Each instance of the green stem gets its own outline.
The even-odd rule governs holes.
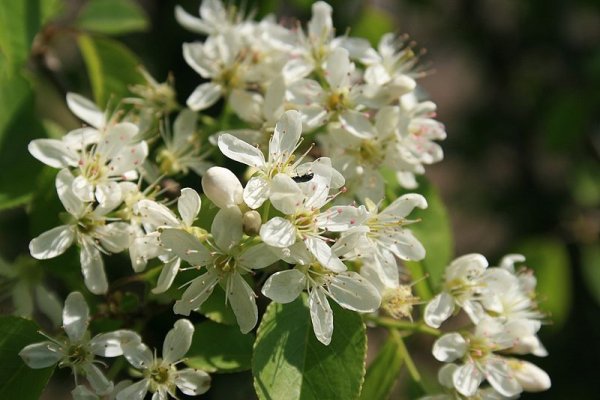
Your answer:
[[[421,384],[421,377],[419,372],[412,358],[409,353],[403,340],[397,331],[391,330],[390,333],[395,339],[398,345],[398,351],[402,356],[406,364],[409,373],[414,381]]]
[[[268,220],[270,209],[270,201],[268,201],[264,203],[265,205],[262,212],[262,222],[263,224],[267,222]]]
[[[437,329],[430,327],[425,324],[421,322],[413,322],[396,320],[388,317],[382,317],[366,316],[367,319],[372,322],[379,326],[392,329],[396,329],[404,331],[411,331],[423,333],[428,334],[434,336],[441,336],[442,332]]]

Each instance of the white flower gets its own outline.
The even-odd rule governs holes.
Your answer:
[[[144,344],[140,342],[127,344],[123,346],[124,355],[130,364],[143,374],[143,379],[121,390],[116,396],[117,400],[143,399],[149,390],[153,394],[153,400],[165,400],[170,396],[177,400],[176,389],[181,390],[185,395],[194,396],[205,393],[210,388],[210,377],[206,372],[190,368],[178,370],[176,365],[180,363],[191,346],[194,328],[190,321],[183,318],[174,323],[174,328],[168,332],[163,343],[162,358],[158,357]]]
[[[170,288],[180,268],[181,259],[165,250],[161,245],[159,240],[160,234],[158,229],[166,227],[183,229],[189,231],[194,231],[200,229],[193,226],[201,207],[201,199],[197,192],[190,188],[183,188],[177,203],[180,219],[164,205],[148,199],[142,199],[134,205],[134,212],[139,215],[147,233],[134,239],[129,249],[134,271],[139,272],[144,270],[149,259],[160,256],[164,264],[157,282],[157,286],[151,292],[156,293],[162,293]]]
[[[309,182],[298,183],[286,174],[278,174],[271,181],[271,202],[274,207],[285,214],[287,218],[279,217],[274,217],[261,226],[260,237],[267,244],[275,248],[285,249],[288,254],[292,247],[297,241],[302,242],[307,250],[324,266],[333,271],[341,272],[347,269],[328,244],[331,240],[324,235],[328,232],[343,232],[360,222],[361,214],[361,209],[353,206],[340,206],[321,212],[321,208],[333,198],[328,195],[331,184],[332,170],[329,159],[321,158],[312,163],[311,169],[313,176]],[[301,257],[295,260],[301,263]]]
[[[63,205],[70,215],[68,223],[57,227],[45,232],[30,241],[29,248],[31,255],[37,259],[48,259],[56,257],[62,254],[76,241],[80,248],[80,260],[85,283],[91,293],[100,294],[106,293],[108,286],[101,253],[118,253],[129,247],[130,229],[129,224],[122,222],[108,222],[106,215],[114,208],[103,208],[99,206],[94,209],[91,204],[86,204],[74,193],[73,188],[74,177],[67,169],[63,169],[56,175],[56,186],[58,195]]]
[[[161,131],[164,147],[159,150],[157,157],[157,162],[162,173],[172,175],[180,173],[187,174],[190,169],[201,176],[212,164],[204,159],[207,157],[207,152],[201,154],[201,146],[200,139],[197,133],[197,113],[185,108],[177,117],[173,125],[172,133],[168,131]]]
[[[277,303],[289,303],[298,297],[305,288],[308,292],[311,321],[315,335],[320,342],[326,345],[330,343],[333,331],[333,313],[327,298],[331,298],[343,307],[350,310],[363,313],[372,312],[378,309],[381,302],[380,295],[376,288],[356,272],[349,271],[341,272],[334,272],[314,260],[308,265],[299,265],[294,269],[277,272],[269,277],[263,286],[262,293]]]
[[[446,268],[443,288],[442,292],[434,297],[427,305],[425,309],[424,320],[430,326],[437,328],[454,313],[456,306],[461,307],[469,316],[473,322],[477,323],[483,313],[483,306],[478,302],[478,297],[485,289],[484,276],[488,263],[484,256],[477,254],[467,254],[456,259]]]
[[[516,330],[496,319],[485,317],[477,324],[474,334],[465,334],[451,333],[443,335],[433,345],[433,356],[441,362],[451,362],[461,359],[463,363],[452,371],[452,384],[461,395],[468,396],[474,395],[483,380],[487,380],[494,389],[503,396],[509,397],[517,395],[525,389],[520,382],[535,381],[539,387],[550,386],[544,384],[546,374],[528,366],[521,368],[513,361],[496,353],[502,352],[502,354],[512,353],[520,337],[515,335]],[[516,379],[519,372],[523,373],[520,379]]]
[[[180,300],[175,303],[174,311],[179,314],[188,315],[193,310],[198,309],[210,295],[217,284],[222,286],[226,294],[226,300],[232,308],[242,332],[246,333],[253,329],[258,319],[258,313],[253,290],[242,276],[254,270],[264,268],[274,263],[278,258],[265,244],[249,245],[243,241],[243,215],[237,206],[230,206],[220,210],[214,218],[211,229],[212,238],[205,240],[208,248],[193,235],[185,231],[176,229],[165,229],[161,235],[161,241],[165,247],[171,249],[174,254],[196,267],[206,267],[206,272],[192,280]]]
[[[371,201],[367,199],[367,207],[361,207],[365,215],[349,230],[342,233],[341,237],[333,247],[336,254],[344,256],[347,260],[366,259],[376,259],[368,264],[377,270],[376,274],[384,285],[390,287],[398,287],[399,277],[397,264],[395,257],[404,260],[422,260],[425,256],[425,250],[422,245],[405,226],[415,221],[405,219],[416,207],[423,209],[427,207],[427,203],[424,197],[418,194],[406,194],[397,199],[382,211],[378,212],[378,206]],[[329,210],[334,212],[339,208],[335,206]]]
[[[85,375],[96,394],[105,394],[113,390],[113,383],[106,378],[104,374],[96,365],[101,362],[95,360],[95,356],[110,357],[116,357],[123,354],[122,346],[131,342],[137,342],[141,340],[135,332],[127,330],[121,330],[97,335],[91,339],[88,331],[89,317],[89,309],[81,293],[73,292],[67,297],[63,311],[63,326],[68,338],[58,339],[48,337],[48,341],[31,344],[22,349],[19,354],[26,364],[33,369],[45,368],[58,363],[59,367],[71,367],[77,384],[77,375]]]
[[[233,13],[231,9],[226,9],[220,0],[203,0],[199,8],[200,19],[188,13],[178,4],[175,8],[175,17],[179,24],[190,31],[202,34],[213,35],[223,33],[234,28],[243,21],[243,14],[239,13]]]
[[[221,152],[229,158],[252,167],[257,171],[244,188],[243,197],[245,204],[254,209],[259,208],[265,201],[273,196],[278,196],[272,190],[272,182],[277,175],[282,174],[292,177],[297,174],[298,169],[309,169],[308,164],[299,167],[304,157],[296,159],[294,152],[299,147],[302,128],[300,114],[294,110],[286,111],[277,122],[274,133],[269,142],[268,160],[265,160],[263,153],[257,148],[229,134],[221,134],[218,139],[218,145]],[[335,172],[331,171],[330,175]]]

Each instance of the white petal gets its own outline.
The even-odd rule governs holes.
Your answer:
[[[324,40],[328,39],[333,29],[333,24],[331,16],[333,10],[330,5],[322,1],[314,2],[311,8],[312,16],[307,25],[308,33],[313,40]]]
[[[175,17],[177,21],[181,26],[190,31],[202,34],[207,34],[211,32],[210,27],[201,19],[193,16],[185,11],[181,6],[177,5],[175,8]]]
[[[241,240],[243,236],[243,215],[239,208],[235,205],[232,205],[222,208],[214,217],[211,227],[211,231],[214,240],[218,248],[224,252],[228,252],[230,248],[238,244]]]
[[[434,343],[432,351],[434,357],[438,360],[444,362],[452,362],[457,359],[463,357],[469,347],[463,336],[458,333],[450,333],[442,336]]]
[[[122,344],[123,354],[128,361],[131,365],[138,369],[148,369],[152,365],[153,359],[153,355],[151,350],[144,343],[137,341],[131,341]]]
[[[105,120],[104,113],[92,102],[86,98],[76,93],[68,93],[66,97],[68,107],[77,117],[94,127],[99,129],[105,126]]]
[[[203,266],[208,264],[212,261],[212,257],[209,252],[196,237],[185,231],[177,229],[164,229],[159,237],[165,248],[171,249],[174,254],[191,264],[197,266]]]
[[[366,116],[362,113],[357,111],[351,110],[347,110],[340,114],[339,120],[343,129],[355,136],[362,139],[369,139],[374,137],[375,135],[374,127]]]
[[[442,292],[433,298],[427,305],[424,312],[424,320],[430,327],[439,328],[441,324],[449,318],[454,311],[455,304],[454,299],[451,295],[446,292]]]
[[[241,119],[248,122],[257,124],[262,122],[262,108],[264,100],[260,94],[238,89],[234,89],[231,93],[228,99],[229,104],[237,116]]]
[[[210,60],[206,56],[205,44],[198,42],[193,43],[184,43],[182,47],[183,56],[187,64],[197,72],[197,73],[206,78],[210,78],[215,71],[215,66],[211,66],[209,63]]]
[[[92,244],[87,241],[84,241],[80,250],[80,262],[86,287],[94,294],[105,294],[108,290],[108,284],[106,275],[104,269],[104,264],[99,250]]]
[[[483,379],[483,375],[474,362],[470,361],[455,370],[453,374],[453,383],[458,392],[467,397],[473,396],[476,392]]]
[[[238,178],[228,169],[216,166],[208,169],[202,177],[202,186],[204,193],[217,207],[222,208],[232,205],[237,205],[243,203],[243,188]]]
[[[199,212],[201,207],[201,199],[197,192],[190,188],[183,188],[177,204],[179,213],[183,221],[187,226],[191,226]]]
[[[278,255],[274,253],[270,250],[269,246],[263,243],[259,243],[259,244],[251,247],[245,250],[237,259],[238,263],[242,266],[246,268],[255,269],[261,269],[271,265],[280,259],[279,258]]]
[[[253,176],[247,183],[244,189],[243,196],[244,201],[250,208],[255,209],[259,208],[269,197],[270,193],[270,185],[269,181],[261,176]]]
[[[348,50],[339,47],[332,50],[325,61],[326,79],[332,88],[336,89],[347,86],[349,83],[349,76],[353,69],[353,64],[350,62]]]
[[[83,365],[83,370],[85,371],[86,377],[91,386],[95,393],[102,395],[107,394],[112,391],[114,386],[112,381],[108,380],[104,373],[95,365],[90,363]]]
[[[152,289],[152,293],[156,294],[163,293],[168,290],[171,286],[180,268],[181,258],[176,257],[164,264],[159,276],[156,287]]]
[[[379,308],[381,301],[381,297],[377,289],[370,283],[356,272],[348,271],[334,276],[328,286],[332,298],[343,307],[347,309],[359,312],[374,312]]]
[[[273,206],[278,210],[287,215],[291,215],[295,213],[300,205],[301,205],[304,198],[304,195],[298,184],[289,176],[280,172],[273,178],[271,183],[270,200]]]
[[[116,158],[125,148],[128,152],[130,147],[132,147],[133,141],[139,131],[138,126],[130,122],[120,122],[120,123],[110,126],[106,135],[98,144],[95,152],[102,155],[109,160]],[[111,163],[115,161],[116,160],[112,160]]]
[[[427,208],[428,205],[426,199],[422,195],[411,193],[402,196],[390,204],[380,215],[391,216],[395,218],[400,219],[404,218],[410,214],[416,206],[417,207],[423,209]]]
[[[30,254],[37,259],[48,259],[56,257],[64,253],[73,243],[75,236],[74,227],[70,225],[62,225],[45,232],[33,239],[31,241],[29,245]]]
[[[323,290],[319,288],[311,289],[309,296],[309,304],[311,320],[314,332],[318,340],[325,345],[329,345],[330,344],[333,331],[333,313],[326,296]]]
[[[168,226],[173,227],[179,226],[179,222],[174,213],[165,206],[152,200],[143,199],[136,203],[135,208],[136,213],[140,215],[144,224],[148,224],[154,227]]]
[[[74,179],[75,179],[68,169],[62,169],[56,176],[55,184],[58,196],[65,209],[72,215],[79,218],[83,213],[85,209],[85,203],[74,194],[72,188]]]
[[[338,232],[346,231],[352,227],[359,225],[368,217],[368,213],[364,207],[346,206],[334,206],[317,216],[317,225],[327,231]]]
[[[94,202],[95,200],[94,189],[94,185],[87,180],[83,175],[79,175],[73,180],[72,187],[73,192],[81,201],[86,202]]]
[[[269,155],[270,159],[275,160],[277,159],[282,160],[288,159],[293,153],[302,133],[302,121],[299,112],[295,110],[290,110],[285,112],[277,122],[275,127],[275,131],[269,143]]]
[[[200,307],[204,301],[208,298],[219,281],[219,278],[214,269],[210,269],[209,271],[194,279],[185,291],[181,299],[175,303],[173,309],[176,314],[189,315],[191,311]]]
[[[131,225],[124,222],[114,222],[109,224],[96,228],[94,232],[94,236],[100,243],[103,249],[112,253],[118,253],[126,249],[130,246],[131,230]]]
[[[65,355],[56,343],[48,341],[31,344],[23,348],[19,353],[19,355],[30,368],[37,369],[46,368],[55,364]]]
[[[149,385],[149,380],[145,379],[133,384],[121,390],[117,395],[116,400],[143,400],[147,393]]]
[[[450,363],[451,364],[446,364],[442,366],[438,372],[438,380],[442,386],[451,389],[453,388],[453,376],[454,372],[458,367],[458,365]]]
[[[380,234],[379,237],[381,244],[388,250],[394,253],[399,258],[405,260],[422,260],[425,256],[426,252],[423,246],[410,230],[406,229],[394,229],[396,230],[385,231]]]
[[[512,374],[520,384],[524,391],[533,392],[538,392],[548,390],[551,386],[551,381],[549,375],[544,371],[532,363],[523,360],[513,359],[507,360]]]
[[[112,181],[107,181],[109,182],[104,182],[96,186],[95,196],[100,206],[108,210],[114,209],[122,202],[123,198],[120,185],[116,182]]]
[[[173,328],[166,335],[163,345],[162,355],[165,362],[170,364],[182,359],[189,349],[191,345],[194,331],[194,327],[190,321],[186,319],[181,319],[176,321]]]
[[[43,163],[51,167],[56,168],[74,167],[78,165],[79,157],[78,153],[73,149],[68,146],[61,140],[49,139],[37,139],[30,142],[28,146],[28,149],[31,155]]]
[[[290,270],[280,271],[275,273],[269,277],[262,287],[261,291],[265,296],[278,303],[286,304],[291,302],[297,298],[306,286],[306,278],[305,274],[295,269]]]
[[[218,101],[222,94],[223,89],[220,85],[209,82],[200,85],[195,89],[187,99],[186,103],[189,108],[194,111],[199,111],[208,108]]]
[[[296,241],[296,229],[292,223],[288,220],[280,217],[274,217],[261,226],[260,231],[260,238],[267,244],[274,247],[283,248],[293,245]]]
[[[198,121],[198,113],[186,108],[179,113],[173,124],[173,148],[180,150],[186,150],[190,143],[196,133]]]
[[[304,237],[304,242],[311,253],[312,253],[322,266],[323,266],[334,272],[342,272],[347,270],[346,266],[343,263],[333,252],[331,248],[327,245],[325,241],[319,238],[313,237]]]
[[[247,333],[253,329],[257,322],[258,318],[258,313],[255,299],[256,295],[246,281],[242,278],[240,274],[236,272],[231,274],[226,288],[227,291],[226,296],[236,317],[239,326],[242,333]]]
[[[141,342],[141,337],[136,332],[128,330],[119,330],[111,332],[96,335],[90,342],[91,350],[94,354],[104,357],[117,357],[123,355],[123,346],[129,343],[134,343]]]
[[[494,389],[503,396],[510,397],[517,395],[523,391],[523,389],[517,380],[512,374],[512,370],[508,366],[506,360],[500,357],[491,356],[485,360],[484,366],[485,376],[487,380]]]
[[[63,327],[69,338],[73,342],[79,341],[83,336],[87,330],[89,319],[89,308],[83,296],[80,292],[73,292],[68,295],[65,301],[62,318],[63,323]]]
[[[224,133],[218,136],[218,147],[225,156],[231,159],[239,162],[259,169],[265,167],[265,161],[263,153],[259,149],[228,133]]]
[[[517,263],[521,263],[525,262],[526,259],[524,255],[518,254],[507,254],[501,259],[499,267],[505,269],[513,273],[515,272],[515,264]]]
[[[83,385],[78,385],[76,388],[71,391],[71,394],[74,400],[99,400],[99,396]]]
[[[175,378],[175,384],[183,393],[189,396],[196,396],[205,393],[210,387],[211,378],[206,372],[189,368],[177,371]]]
[[[102,136],[101,132],[97,129],[86,127],[70,131],[66,135],[62,137],[62,141],[70,148],[75,150],[80,151],[91,145],[96,144],[99,142]]]
[[[287,61],[282,70],[282,74],[286,83],[292,83],[304,78],[314,69],[313,65],[302,58],[294,58]]]

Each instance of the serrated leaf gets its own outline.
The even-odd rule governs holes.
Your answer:
[[[365,371],[366,340],[365,327],[359,314],[341,308],[335,302],[331,302],[334,315],[334,328],[332,340],[329,346],[325,346],[316,339],[312,326],[306,296],[302,296],[289,304],[270,303],[259,326],[254,349],[253,365],[254,385],[259,399],[281,400],[338,399],[358,399]]]
[[[188,366],[206,371],[212,373],[228,373],[248,370],[251,368],[252,348],[254,341],[254,335],[250,333],[248,334],[242,334],[237,326],[231,326],[219,324],[212,321],[205,321],[196,325],[193,340],[185,362]]]
[[[18,354],[22,348],[32,343],[43,341],[43,337],[38,334],[36,324],[29,320],[11,316],[1,316],[0,321],[0,398],[5,399],[33,400],[38,399],[53,372],[54,367],[42,369],[31,369],[21,359]]]
[[[200,307],[198,311],[213,321],[222,324],[236,326],[237,328],[237,320],[230,306],[227,305],[225,299],[225,293],[220,286],[216,286],[213,291],[213,292],[209,297]]]
[[[128,95],[128,86],[143,83],[144,79],[138,68],[140,64],[137,58],[127,47],[112,39],[95,37],[82,33],[78,38],[78,44],[85,62],[95,101],[100,108],[104,108],[109,100],[115,105],[122,98]]]
[[[388,338],[367,370],[360,398],[361,400],[382,399],[387,399],[392,391],[397,380],[404,361],[402,354],[399,350],[399,332],[390,329]]]
[[[148,29],[148,19],[141,7],[134,2],[129,0],[92,0],[85,5],[76,21],[77,26],[86,30],[99,33],[116,35],[142,31]]]
[[[564,244],[553,238],[534,238],[526,241],[519,247],[517,252],[523,254],[526,258],[526,265],[535,271],[537,279],[537,290],[540,308],[548,314],[553,323],[551,327],[557,330],[564,322],[570,309],[572,298],[572,289],[570,265],[569,258]]]

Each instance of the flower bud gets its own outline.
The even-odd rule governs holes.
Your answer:
[[[243,218],[243,230],[246,235],[250,236],[254,236],[258,235],[260,230],[261,224],[261,217],[259,213],[255,210],[251,210],[244,213]]]
[[[204,193],[214,204],[220,208],[225,208],[230,205],[237,205],[243,203],[243,188],[238,178],[228,169],[220,167],[212,167],[207,170],[202,179],[202,186]]]
[[[546,372],[532,363],[526,361],[515,359],[509,359],[508,365],[512,371],[515,378],[526,392],[538,392],[546,390],[551,387],[551,382],[550,378]]]

